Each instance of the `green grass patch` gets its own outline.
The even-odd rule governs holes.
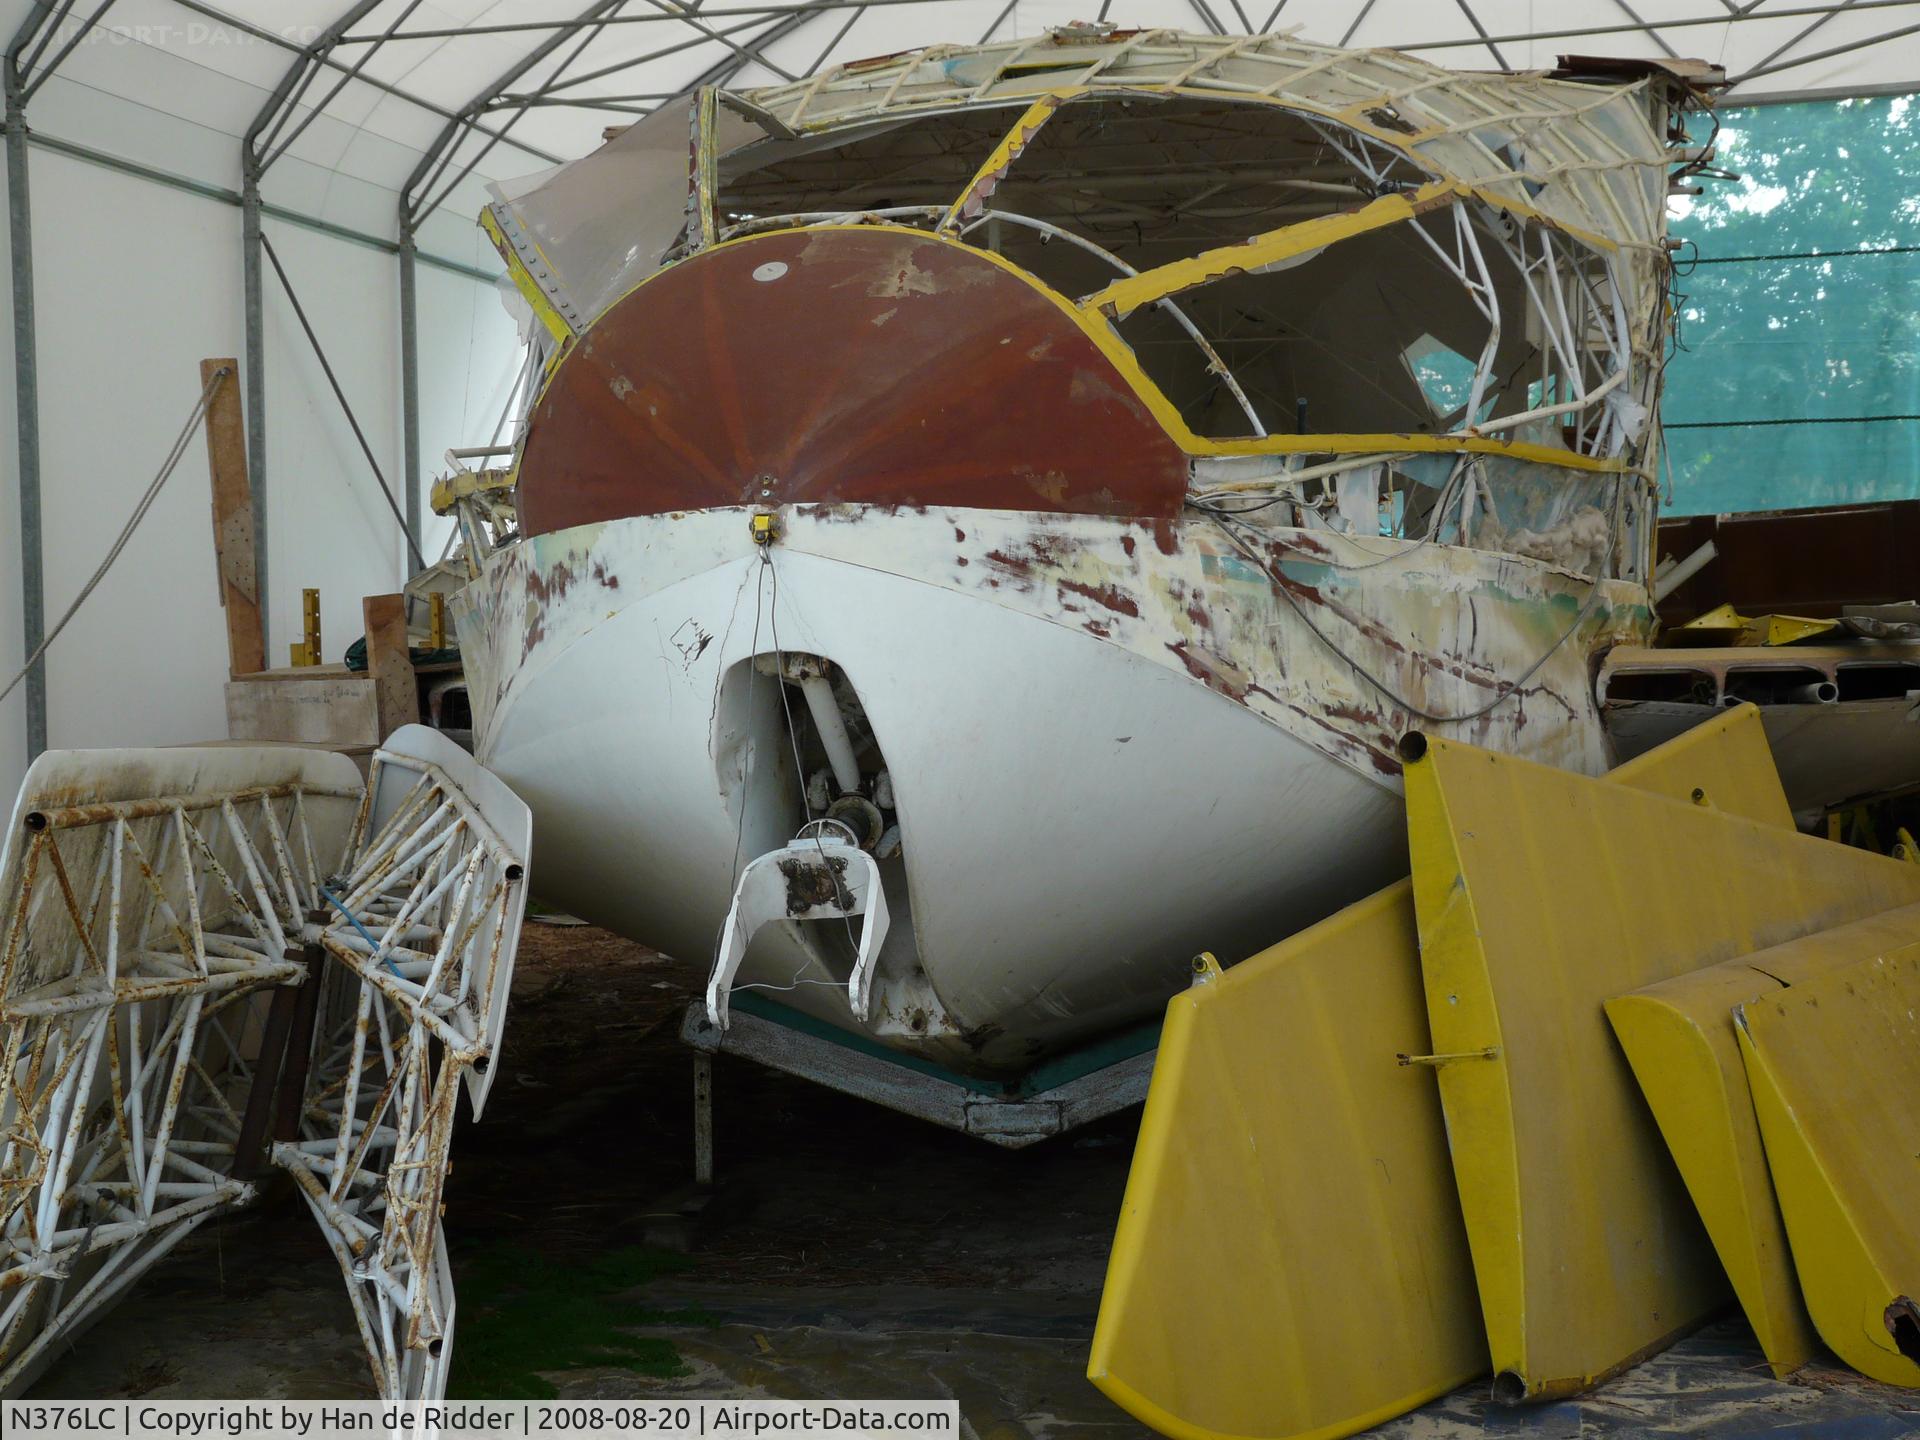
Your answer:
[[[558,1392],[539,1372],[610,1367],[667,1379],[688,1372],[668,1340],[628,1334],[630,1328],[665,1323],[711,1324],[711,1318],[698,1313],[654,1311],[620,1298],[625,1292],[691,1264],[685,1256],[638,1247],[619,1247],[589,1261],[570,1264],[514,1247],[497,1246],[457,1264],[458,1313],[448,1395],[463,1399],[554,1399]]]

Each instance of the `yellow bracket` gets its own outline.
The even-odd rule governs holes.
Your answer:
[[[953,234],[963,221],[978,215],[1013,163],[1072,93],[1058,92],[1044,95],[1034,102],[996,146],[937,226],[938,233]]]
[[[507,239],[490,206],[481,212],[480,223],[501,256],[516,289],[529,304],[542,325],[562,344],[572,338],[573,332]]]
[[[448,515],[460,500],[485,496],[504,496],[514,489],[517,480],[512,470],[489,469],[479,472],[461,471],[434,481],[430,493],[430,505],[436,515]]]

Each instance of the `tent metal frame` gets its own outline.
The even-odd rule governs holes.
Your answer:
[[[850,11],[814,69],[868,9],[941,0],[803,0],[704,6],[679,0],[592,0],[581,11],[547,20],[472,26],[405,28],[421,0],[411,0],[382,31],[356,31],[383,0],[349,0],[336,21],[304,45],[201,0],[172,0],[180,9],[291,53],[291,63],[244,136],[241,148],[247,447],[256,531],[257,578],[263,624],[267,611],[268,398],[265,380],[264,220],[304,220],[265,203],[261,181],[335,98],[352,85],[366,85],[446,122],[401,189],[394,241],[352,235],[395,253],[399,270],[403,448],[404,525],[411,553],[419,553],[421,492],[418,302],[420,228],[498,147],[506,146],[549,165],[563,161],[512,133],[530,111],[560,105],[637,116],[707,86],[722,86],[754,62],[792,79],[766,52],[822,17]],[[11,235],[24,653],[31,654],[44,634],[44,566],[27,103],[92,30],[103,28],[117,0],[38,0],[7,46],[3,68],[9,225]],[[1663,31],[1800,17],[1810,21],[1734,84],[1920,33],[1919,22],[1799,54],[1835,16],[1904,9],[1920,12],[1920,0],[1838,0],[1767,6],[1767,0],[1719,0],[1723,13],[1648,23],[1628,0],[1611,0],[1622,20],[1512,34],[1491,34],[1469,0],[1452,0],[1473,33],[1407,43],[1408,51],[1480,49],[1508,69],[1501,46],[1541,40],[1572,40],[1641,33],[1673,57]],[[540,33],[540,43],[455,110],[365,72],[372,58],[389,44]],[[582,93],[579,88],[691,49],[718,44],[728,51],[677,91],[608,96]],[[591,70],[569,74],[609,29],[662,23],[693,34]],[[25,686],[29,760],[47,746],[45,667],[36,662]],[[1244,33],[1260,33],[1285,20],[1290,0],[1277,0],[1258,25],[1240,0],[1226,0]],[[1229,33],[1221,11],[1207,0],[1186,0],[1201,24],[1213,34]],[[124,164],[129,172],[204,192],[205,186]],[[1347,44],[1374,7],[1365,0],[1342,41]],[[1010,0],[996,15],[988,39],[1013,11]],[[317,101],[310,98],[324,75],[331,85]],[[1104,21],[1114,0],[1103,0],[1099,13]]]

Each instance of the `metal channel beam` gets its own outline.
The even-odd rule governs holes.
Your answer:
[[[431,28],[401,31],[390,36],[363,35],[345,37],[344,44],[353,45],[422,40],[454,39],[478,36],[582,29],[589,25],[623,26],[683,22],[688,18],[676,5],[656,11],[594,20],[549,20],[475,25],[453,28]],[[771,19],[791,13],[796,7],[789,3],[699,7],[698,16],[705,21],[746,17]],[[960,0],[818,0],[803,7],[812,11],[862,9],[877,6],[960,3]]]
[[[440,133],[403,185],[397,210],[400,245],[400,309],[402,388],[403,484],[406,493],[404,522],[415,566],[425,568],[419,552],[421,468],[417,262],[419,226],[526,112],[524,106],[496,132],[481,131],[476,121],[502,93],[560,49],[573,34],[617,10],[626,0],[596,0],[566,28],[556,30],[473,100]],[[477,131],[494,136],[431,203],[425,197],[451,166],[462,138]],[[561,64],[562,71],[580,56],[600,31],[587,27],[586,37]]]
[[[305,55],[311,47],[294,42],[275,32],[226,13],[200,0],[172,0],[180,7],[258,41],[297,55]],[[362,83],[437,117],[453,121],[458,116],[446,108],[393,84],[363,74],[358,77]],[[559,157],[525,142],[510,140],[506,141],[524,153],[551,164],[562,163]],[[321,61],[325,67],[344,74],[352,68],[330,55]],[[475,126],[485,133],[493,133],[482,126]]]
[[[422,521],[421,504],[422,487],[419,378],[420,364],[418,325],[418,246],[413,230],[404,229],[399,256],[403,459],[402,480],[405,490],[402,524],[408,541],[408,576],[416,575],[426,566],[420,547]]]
[[[389,507],[404,532],[415,569],[425,568],[425,561],[407,517],[397,501],[340,381],[274,248],[262,237],[262,250],[280,284],[363,453]]]
[[[347,30],[378,5],[379,0],[355,0],[346,12],[299,54],[250,125],[242,143],[243,275],[247,455],[255,534],[257,590],[262,631],[268,634],[272,604],[270,575],[267,430],[267,404],[261,183],[270,159],[263,160],[263,152],[284,111],[288,115]]]
[[[419,210],[415,197],[427,183],[444,171],[451,150],[495,98],[547,59],[567,41],[573,31],[559,30],[545,39],[452,117],[423,155],[402,188],[400,226],[403,239],[427,216]],[[575,18],[576,27],[591,24],[604,14],[622,4],[625,0],[596,0]]]
[[[72,7],[72,0],[59,9],[38,3],[12,38],[4,59],[5,125],[12,292],[21,566],[23,659],[33,656],[43,643],[45,627],[44,552],[41,504],[37,344],[26,103],[31,91],[27,71],[56,32],[54,26]],[[41,658],[30,665],[25,687],[27,757],[29,764],[48,747],[46,668]],[[47,42],[30,50],[44,28]],[[51,67],[42,70],[41,79],[52,73]]]
[[[692,93],[707,85],[722,85],[739,73],[749,63],[757,60],[766,64],[762,51],[798,30],[823,13],[818,5],[807,3],[795,7],[792,13],[749,41],[736,48],[736,58],[718,62],[687,85],[682,93]]]

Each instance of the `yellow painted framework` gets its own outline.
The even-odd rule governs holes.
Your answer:
[[[1441,1068],[1440,1088],[1499,1393],[1515,1400],[1574,1394],[1658,1348],[1723,1304],[1727,1282],[1603,1014],[1605,1000],[1674,976],[1920,900],[1920,874],[1914,867],[1723,812],[1706,785],[1699,802],[1679,802],[1438,739],[1406,765],[1410,841],[1428,1012],[1436,1051],[1486,1057]]]
[[[1920,1072],[1920,932],[1909,930],[1906,943],[1745,1004],[1736,1013],[1736,1027],[1771,1172],[1803,1294],[1819,1334],[1847,1364],[1876,1380],[1912,1388],[1920,1385],[1920,1231],[1914,1224],[1914,1199],[1920,1192]]]
[[[565,347],[570,346],[574,338],[571,328],[555,308],[550,298],[528,270],[500,227],[491,206],[481,211],[480,224],[502,258],[517,292],[529,303],[542,326],[559,342],[555,350],[556,359]]]
[[[1394,1417],[1485,1372],[1489,1358],[1433,1070],[1411,882],[1402,881],[1224,972],[1207,962],[1196,985],[1170,1002],[1112,1252],[1089,1362],[1089,1378],[1131,1414],[1177,1440],[1344,1436]],[[1728,712],[1614,771],[1608,781],[1680,800],[1704,791],[1721,810],[1786,830],[1792,823],[1754,706]]]
[[[953,234],[964,220],[976,215],[1013,163],[1037,135],[1067,98],[1065,94],[1056,92],[1044,95],[1029,106],[1018,121],[997,144],[936,228],[942,234]]]
[[[1414,433],[1398,434],[1301,434],[1221,440],[1199,436],[1190,429],[1176,407],[1146,375],[1133,351],[1098,313],[1083,308],[1000,255],[927,230],[897,225],[809,225],[807,233],[891,231],[928,242],[950,245],[993,264],[1034,289],[1072,321],[1107,358],[1136,397],[1181,449],[1190,455],[1421,453],[1467,453],[1501,455],[1552,467],[1591,472],[1617,473],[1627,468],[1621,459],[1589,456],[1545,446],[1479,435]],[[494,235],[522,293],[530,286],[539,290],[489,217],[489,234]],[[579,342],[549,306],[545,307],[566,343],[548,369],[548,378]],[[723,241],[700,253],[711,254],[735,245],[752,244],[769,232]],[[626,294],[635,294],[673,267],[663,267]]]
[[[1537,464],[1589,472],[1619,472],[1628,468],[1624,459],[1594,456],[1490,435],[1379,432],[1269,435],[1220,439],[1194,433],[1102,313],[1118,287],[1112,285],[1081,302],[1067,298],[993,252],[962,245],[1025,281],[1069,316],[1113,364],[1132,391],[1185,454],[1206,457],[1307,454],[1342,455],[1388,453],[1503,455]],[[1439,180],[1408,195],[1383,197],[1353,212],[1306,221],[1125,279],[1122,294],[1131,310],[1199,284],[1190,269],[1210,257],[1260,246],[1271,252],[1259,265],[1414,217],[1442,204],[1475,198],[1524,222],[1547,225],[1602,253],[1613,255],[1621,248],[1607,238],[1551,220],[1538,211],[1485,188],[1456,180]],[[1202,87],[1137,85],[1062,86],[1034,96],[933,232],[899,225],[811,226],[809,230],[892,230],[961,246],[950,232],[969,197],[1013,161],[1064,103],[1078,98],[1135,93],[1266,105],[1332,120],[1398,152],[1431,174],[1431,166],[1409,139],[1343,111],[1261,95],[1225,95]],[[563,342],[548,369],[548,378],[578,340],[507,242],[489,207],[481,220],[519,290],[533,305],[543,324]],[[760,235],[700,246],[698,254],[765,236]],[[710,153],[712,128],[705,128],[700,149]],[[635,293],[672,265],[645,278],[626,295]],[[1417,199],[1444,191],[1445,199]]]
[[[1449,182],[1435,182],[1408,193],[1384,195],[1358,208],[1301,222],[1264,233],[1241,243],[1219,247],[1115,282],[1080,301],[1081,306],[1118,320],[1147,304],[1235,275],[1299,256],[1371,231],[1406,222],[1453,204],[1471,194],[1467,186]]]
[[[957,104],[948,97],[928,103],[891,106],[882,113],[801,122],[794,131],[801,134],[823,134],[844,126],[849,128],[883,118],[921,118],[988,106],[1005,107],[1049,97],[1068,100],[1091,96],[1135,94],[1265,106],[1331,121],[1392,151],[1429,174],[1434,174],[1433,164],[1417,146],[1451,133],[1449,127],[1433,127],[1408,134],[1376,124],[1366,112],[1379,108],[1378,96],[1349,107],[1327,107],[1301,97],[1227,91],[1202,85],[1109,79],[1092,85],[1058,86],[1040,91],[989,97],[983,102]],[[1520,200],[1462,181],[1476,197],[1520,219],[1549,226],[1609,255],[1622,249],[1619,242],[1582,227],[1555,220]]]

